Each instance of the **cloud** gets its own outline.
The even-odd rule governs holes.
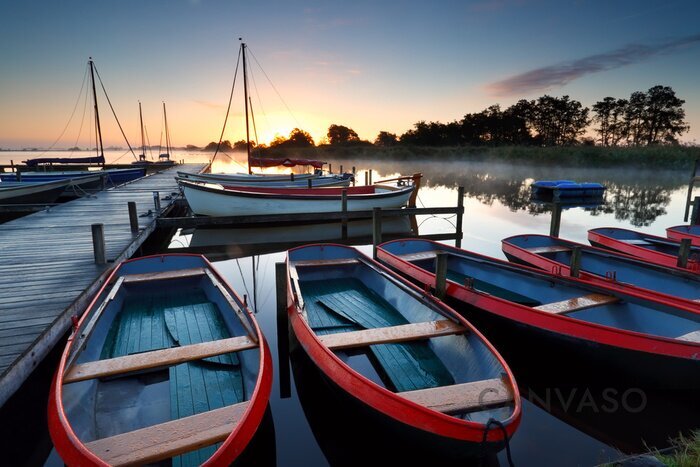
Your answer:
[[[694,45],[700,42],[700,33],[670,41],[650,45],[640,44],[633,44],[602,54],[593,55],[572,61],[531,70],[487,85],[486,90],[495,96],[504,96],[518,94],[522,95],[534,91],[547,89],[556,86],[562,86],[572,81],[589,74],[618,68],[645,60],[655,56],[671,52],[686,46]]]

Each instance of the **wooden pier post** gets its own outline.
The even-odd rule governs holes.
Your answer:
[[[696,196],[694,199],[692,207],[692,211],[690,219],[690,225],[696,225],[700,224],[700,196]]]
[[[455,246],[460,249],[463,237],[463,229],[462,225],[463,221],[464,205],[464,196],[465,188],[461,185],[458,189],[457,211],[456,224],[456,235]]]
[[[369,183],[367,184],[372,185],[373,181],[372,180],[372,169],[369,169],[368,172]]]
[[[367,171],[365,171],[364,178],[364,184],[365,186],[369,185],[369,172]]]
[[[382,241],[382,229],[381,208],[377,207],[373,207],[373,257],[376,261],[377,257],[377,247]]]
[[[287,287],[286,266],[286,262],[277,262],[275,265],[277,329],[278,365],[280,398],[285,399],[291,396],[290,368],[289,363],[289,333],[287,309],[287,298],[288,294]]]
[[[356,181],[356,168],[354,165],[352,168],[352,184],[354,188]]]
[[[437,251],[435,259],[435,295],[439,300],[444,300],[446,294],[447,264],[448,254],[443,251]]]
[[[560,232],[560,226],[561,222],[562,208],[561,203],[552,203],[552,207],[550,227],[550,236],[558,237]]]
[[[290,175],[290,180],[293,182],[295,180],[295,176],[293,172],[291,172]]]
[[[348,225],[347,210],[347,189],[343,189],[341,193],[341,212],[344,214],[341,220],[341,237],[344,241],[348,236]]]
[[[104,233],[104,224],[101,223],[91,224],[94,255],[95,264],[102,265],[106,264],[106,255]]]
[[[308,178],[310,179],[307,179],[307,188],[312,188],[312,179]]]
[[[689,211],[690,210],[691,198],[694,186],[696,182],[700,181],[700,177],[698,177],[698,170],[700,167],[700,158],[695,160],[692,173],[689,181],[688,186],[686,202],[684,216],[684,221],[688,221]]]
[[[681,268],[687,268],[688,259],[691,247],[691,239],[685,238],[680,241],[680,245],[677,263],[677,266]]]
[[[581,246],[574,246],[572,249],[572,254],[570,262],[570,276],[578,278],[580,276],[581,258]]]
[[[343,165],[340,165],[339,174],[342,175],[343,173]]]
[[[329,174],[330,174],[334,173],[332,171],[332,165],[331,163],[327,164],[329,165]]]
[[[161,209],[159,192],[157,191],[153,191],[153,196],[155,211],[157,218],[160,214]]]
[[[137,210],[136,203],[132,201],[128,201],[128,208],[130,224],[131,232],[136,233],[139,231],[139,227]]]

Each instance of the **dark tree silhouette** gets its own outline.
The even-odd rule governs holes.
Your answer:
[[[391,133],[384,131],[380,131],[375,140],[374,143],[377,146],[393,146],[398,143],[397,134]]]
[[[530,103],[531,107],[528,122],[537,133],[539,143],[545,146],[569,145],[574,144],[585,129],[588,124],[588,108],[583,107],[579,101],[571,100],[568,95],[560,98],[545,95]]]
[[[353,130],[345,126],[333,124],[328,127],[327,135],[330,145],[340,145],[347,144],[360,141],[358,134]]]
[[[270,148],[301,148],[314,146],[314,141],[310,134],[307,132],[298,128],[296,128],[291,131],[288,140],[278,135],[270,144]]]
[[[228,150],[232,150],[233,148],[230,141],[228,140],[224,140],[226,141],[222,141],[220,147],[219,145],[219,150],[222,151]],[[217,148],[217,144],[219,143],[213,142],[208,143],[203,149],[203,151],[215,151]]]
[[[676,97],[675,93],[670,87],[657,85],[649,89],[646,95],[646,105],[644,117],[644,139],[647,145],[657,144],[662,142],[673,143],[677,143],[677,137],[682,133],[689,130],[689,127],[684,120],[685,116],[685,112],[682,107],[685,101]]]

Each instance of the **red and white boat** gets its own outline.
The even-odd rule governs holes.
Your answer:
[[[330,244],[315,244],[289,250],[287,255],[288,291],[287,309],[291,326],[299,344],[341,399],[351,398],[353,404],[381,418],[383,426],[392,426],[392,441],[399,445],[410,442],[416,452],[432,449],[438,452],[465,456],[501,449],[517,429],[521,415],[521,404],[517,385],[505,361],[477,329],[445,304],[429,296],[388,269],[350,247]]]
[[[676,241],[680,241],[685,238],[690,239],[692,245],[700,246],[700,225],[680,225],[667,228],[666,233],[668,238]]]
[[[80,320],[76,320],[51,387],[48,412],[50,434],[57,452],[67,465],[143,465],[163,461],[178,465],[230,465],[245,449],[260,425],[267,407],[271,390],[272,366],[270,351],[254,317],[245,304],[203,256],[167,254],[122,262],[111,274]]]

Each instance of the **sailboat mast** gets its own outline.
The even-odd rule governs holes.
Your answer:
[[[249,130],[249,122],[248,115],[249,111],[248,100],[248,82],[247,77],[246,54],[246,47],[245,43],[241,43],[242,50],[243,68],[244,88],[245,110],[246,134],[246,143],[248,163],[248,173],[252,175],[251,156],[251,152]]]
[[[167,118],[166,107],[164,101],[163,103],[164,122],[165,126],[166,146],[166,151],[169,155],[170,153],[170,143],[168,127]]]
[[[144,129],[142,115],[142,110],[140,100],[139,102],[139,106],[140,126],[141,131],[142,149],[142,154],[145,161],[145,146],[144,133]]]
[[[91,57],[89,57],[89,62],[91,74],[91,78],[93,94],[95,117],[96,123],[96,127],[99,143],[99,151],[98,155],[103,157],[103,166],[104,164],[104,160],[103,145],[101,131],[96,90],[94,74],[94,65],[93,61]]]

